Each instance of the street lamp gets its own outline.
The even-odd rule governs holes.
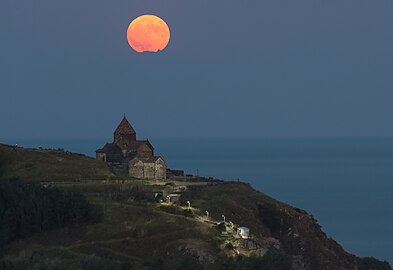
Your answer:
[[[224,223],[225,223],[225,215],[222,215]]]
[[[188,202],[187,200],[188,208],[191,208],[189,200]]]

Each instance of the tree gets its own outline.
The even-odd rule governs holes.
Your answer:
[[[35,232],[48,230],[63,226],[97,221],[98,217],[96,209],[92,206],[82,194],[71,191],[62,191],[54,187],[44,188],[40,184],[23,182],[16,179],[0,179],[0,247],[6,243],[20,237],[23,237]]]

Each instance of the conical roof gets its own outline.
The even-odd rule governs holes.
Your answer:
[[[127,119],[125,115],[122,120],[116,129],[114,133],[116,134],[127,135],[136,134],[135,130],[133,128]]]

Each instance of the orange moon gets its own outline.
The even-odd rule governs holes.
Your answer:
[[[142,15],[133,20],[130,24],[127,31],[127,39],[130,46],[137,52],[155,52],[162,51],[168,44],[170,37],[170,31],[168,26],[164,20],[157,16],[153,15]]]

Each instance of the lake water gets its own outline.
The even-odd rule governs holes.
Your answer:
[[[188,173],[231,180],[240,180],[248,182],[257,189],[275,198],[306,210],[317,219],[325,232],[341,244],[346,250],[359,256],[372,256],[393,263],[393,139],[152,139],[151,143],[155,146],[156,154],[164,156],[169,167],[175,169],[184,169]],[[59,147],[93,156],[95,150],[103,145],[107,140],[69,141],[18,141],[21,146]]]

